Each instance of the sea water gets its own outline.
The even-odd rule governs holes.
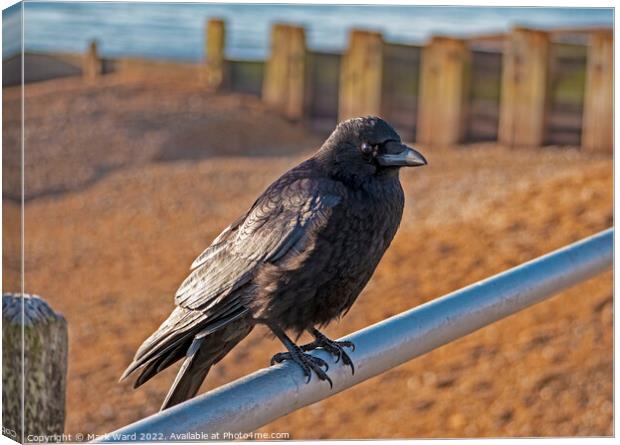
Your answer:
[[[235,59],[263,59],[269,51],[269,27],[276,22],[286,22],[305,26],[309,48],[329,52],[340,52],[346,46],[348,30],[353,27],[364,28],[382,32],[387,40],[392,42],[422,44],[430,35],[441,34],[464,37],[472,34],[503,32],[516,25],[540,28],[550,28],[570,26],[613,25],[613,10],[609,8],[579,8],[473,7],[385,6],[276,5],[149,3],[26,2],[23,7],[25,50],[83,52],[89,40],[98,39],[103,56],[133,56],[187,60],[201,60],[204,49],[204,28],[207,18],[223,18],[227,23],[227,57]],[[14,55],[20,48],[19,29],[20,17],[17,5],[3,13],[3,58]]]

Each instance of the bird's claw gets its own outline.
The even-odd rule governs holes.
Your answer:
[[[324,337],[319,337],[314,341],[300,347],[304,351],[310,351],[319,348],[321,348],[325,350],[336,357],[336,364],[342,359],[343,364],[350,366],[353,375],[355,371],[354,365],[351,359],[344,349],[345,348],[351,348],[351,352],[355,351],[355,345],[349,341],[335,341],[323,336]]]
[[[298,364],[302,369],[306,378],[306,383],[310,382],[313,370],[320,380],[326,381],[330,384],[330,388],[333,388],[333,382],[325,372],[329,369],[329,365],[325,361],[320,358],[304,353],[300,350],[298,354],[297,353],[293,354],[289,352],[283,352],[274,355],[271,360],[271,365],[282,362],[286,360],[291,360]]]

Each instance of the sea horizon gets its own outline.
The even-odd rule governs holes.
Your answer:
[[[95,39],[99,42],[101,54],[105,57],[131,56],[195,61],[203,59],[205,22],[210,18],[223,18],[227,24],[227,57],[234,59],[264,60],[269,51],[269,31],[272,24],[280,21],[305,26],[309,48],[320,51],[341,52],[346,46],[348,33],[351,28],[362,28],[382,32],[387,41],[398,43],[421,44],[434,34],[466,37],[473,34],[507,32],[512,26],[524,26],[542,29],[576,26],[613,26],[613,8],[528,7],[341,5],[207,4],[203,3],[61,2],[26,2],[24,6],[24,46],[26,51],[58,52],[83,52],[89,41]],[[19,15],[16,5],[3,11],[3,59],[20,52]]]

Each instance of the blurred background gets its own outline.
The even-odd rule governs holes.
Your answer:
[[[348,31],[352,26],[380,31],[390,40],[406,43],[420,42],[434,34],[447,34],[464,37],[477,33],[490,33],[503,32],[515,25],[543,28],[601,25],[611,27],[613,23],[612,8],[592,8],[462,7],[454,6],[432,7],[427,6],[339,5],[264,5],[145,3],[118,2],[105,4],[93,2],[38,2],[24,6],[26,24],[24,36],[25,49],[35,51],[66,51],[81,52],[90,39],[100,39],[102,54],[106,56],[125,56],[129,55],[186,60],[200,60],[203,56],[203,29],[206,16],[226,19],[230,32],[227,42],[228,55],[232,58],[263,60],[269,53],[269,30],[273,22],[286,22],[304,25],[308,31],[308,42],[312,48],[338,52],[346,48]],[[5,36],[19,31],[18,10],[6,12],[3,30]],[[18,38],[5,43],[3,50],[4,57],[12,55],[20,49]]]
[[[24,63],[24,280],[26,292],[39,294],[66,317],[70,331],[66,433],[105,433],[157,411],[177,369],[173,367],[134,392],[130,382],[116,383],[140,343],[166,318],[173,306],[173,296],[194,258],[276,178],[315,151],[340,119],[366,114],[380,114],[427,156],[429,166],[401,173],[407,203],[400,231],[367,288],[346,318],[326,330],[333,337],[344,335],[613,225],[612,189],[613,121],[612,8],[531,8],[94,3],[35,2],[3,10],[3,292],[20,290],[19,214],[21,195],[21,67]],[[322,402],[303,409],[262,428],[266,432],[289,432],[292,439],[546,436],[612,436],[612,275],[608,273]],[[212,370],[202,390],[214,388],[267,365],[281,346],[259,327]]]

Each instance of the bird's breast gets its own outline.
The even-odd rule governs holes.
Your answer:
[[[301,331],[312,326],[326,324],[349,309],[371,277],[380,260],[396,233],[402,215],[404,200],[399,183],[378,187],[349,190],[339,205],[335,207],[327,225],[317,234],[312,247],[303,256],[303,261],[293,267],[273,267],[270,292],[263,297],[258,311],[267,318],[276,318],[278,323],[284,328]]]
[[[404,201],[399,183],[384,189],[358,190],[351,192],[341,207],[343,213],[334,216],[329,228],[321,233],[315,251],[308,259],[307,265],[315,272],[317,277],[314,281],[314,288],[307,294],[312,296],[307,299],[306,303],[313,315],[313,324],[324,324],[337,317],[350,308],[371,277],[386,250],[389,246],[398,228],[402,216]]]

